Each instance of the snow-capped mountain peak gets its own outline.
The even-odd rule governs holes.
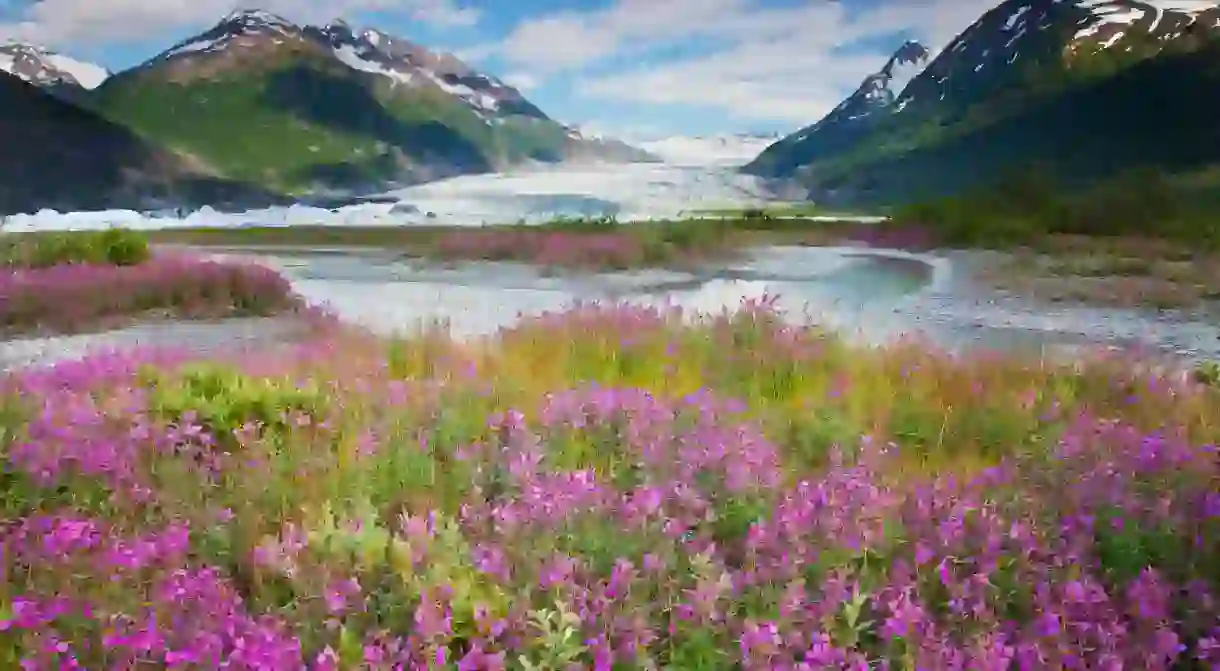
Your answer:
[[[906,86],[927,64],[931,55],[929,49],[917,41],[908,40],[899,47],[886,63],[879,74],[883,79],[885,89],[888,93],[890,103],[899,96]]]
[[[518,90],[493,77],[481,73],[451,54],[433,51],[407,40],[373,29],[357,30],[342,20],[320,27],[304,27],[305,34],[325,44],[342,63],[356,70],[385,77],[394,85],[436,88],[463,101],[486,119],[508,114],[545,118],[542,112],[525,100]]]
[[[908,40],[897,48],[880,70],[866,77],[856,91],[841,102],[821,123],[855,122],[870,118],[878,111],[890,108],[907,86],[928,64],[931,54],[928,48],[915,40]]]
[[[110,74],[106,69],[95,64],[82,61],[51,51],[23,43],[10,42],[0,45],[0,70],[14,75],[30,83],[43,88],[74,87],[93,89],[100,85]]]
[[[489,123],[507,115],[547,118],[539,109],[525,99],[518,90],[493,77],[482,74],[451,54],[432,51],[412,42],[375,29],[358,29],[342,19],[335,19],[324,25],[297,25],[277,15],[259,10],[240,10],[225,16],[210,29],[177,45],[153,59],[149,65],[170,61],[178,73],[188,77],[192,71],[212,72],[217,67],[246,67],[257,63],[261,56],[272,53],[283,45],[331,56],[352,70],[381,78],[392,87],[430,88],[459,99]]]
[[[263,31],[268,30],[281,32],[295,30],[297,26],[280,16],[260,9],[239,9],[225,16],[220,20],[219,24],[242,31]]]
[[[1071,68],[1078,57],[1109,51],[1130,61],[1154,55],[1179,37],[1200,33],[1220,34],[1220,0],[1007,0],[988,11],[951,41],[899,97],[894,111],[903,111],[909,106],[927,108],[941,104],[964,105],[989,96],[999,90],[1025,86],[1029,68]]]
[[[1078,7],[1087,10],[1088,14],[1079,24],[1070,48],[1078,49],[1082,46],[1089,46],[1094,50],[1111,48],[1133,31],[1151,33],[1163,40],[1173,39],[1195,28],[1213,29],[1220,27],[1220,3],[1214,0],[1077,0]],[[1206,19],[1203,26],[1198,25],[1199,19]]]
[[[193,54],[222,52],[234,46],[250,46],[264,39],[283,41],[288,38],[296,38],[300,36],[301,28],[279,16],[262,10],[252,9],[241,9],[226,15],[210,29],[199,35],[179,43],[159,56],[157,60],[166,60]]]

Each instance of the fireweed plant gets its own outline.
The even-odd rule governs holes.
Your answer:
[[[136,264],[124,265],[103,262],[65,263],[35,267],[14,266],[0,269],[0,331],[7,335],[41,332],[66,333],[86,331],[138,316],[159,312],[177,318],[200,318],[243,315],[269,315],[299,307],[287,280],[272,270],[255,265],[212,261],[184,255],[160,255]]]
[[[272,355],[199,362],[166,352],[113,355],[10,376],[3,382],[0,572],[0,667],[30,669],[919,669],[1220,669],[1220,491],[1216,390],[1188,379],[1159,377],[1103,360],[1059,368],[996,356],[951,357],[914,342],[882,350],[856,349],[815,329],[784,327],[769,303],[753,303],[733,315],[689,320],[678,311],[589,304],[527,320],[483,343],[457,343],[438,333],[392,342],[344,333]]]

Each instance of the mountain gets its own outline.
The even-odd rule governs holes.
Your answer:
[[[0,70],[16,76],[53,94],[69,100],[80,101],[84,92],[98,87],[110,74],[105,68],[31,45],[13,42],[0,44]]]
[[[752,173],[770,177],[784,176],[795,166],[803,165],[815,158],[853,146],[870,131],[895,108],[895,101],[904,88],[928,63],[930,51],[917,41],[906,41],[888,58],[880,70],[866,77],[855,91],[819,121],[765,148],[748,167]]]
[[[1145,137],[1211,137],[1216,123],[1196,117],[1196,107],[1210,105],[1211,92],[1197,82],[1212,81],[1209,68],[1216,65],[1214,43],[1220,36],[1220,4],[1195,0],[1008,0],[987,12],[940,51],[889,104],[878,105],[855,126],[846,125],[842,110],[858,93],[818,123],[776,143],[745,168],[747,172],[776,177],[794,177],[809,186],[817,199],[885,202],[958,190],[1009,168],[1037,163],[1065,178],[1084,181],[1124,167],[1110,160],[1171,162],[1172,151],[1193,156],[1197,148],[1154,147]],[[1084,105],[1103,118],[1086,118],[1072,112],[1071,104]],[[1180,103],[1158,102],[1147,92],[1155,90]],[[1178,82],[1185,90],[1167,90],[1164,81]],[[1160,117],[1145,114],[1154,103]],[[1091,157],[1076,156],[1087,145]],[[1065,144],[1047,146],[1045,137]],[[1099,110],[1100,100],[1113,106]],[[1136,120],[1152,124],[1138,129]],[[1220,161],[1220,145],[1212,148]]]
[[[741,165],[758,155],[760,151],[780,138],[778,134],[748,133],[734,133],[708,136],[689,136],[677,135],[642,141],[636,143],[639,147],[656,155],[665,162],[680,165]]]
[[[0,72],[0,191],[0,213],[32,212],[44,208],[64,210],[99,209],[154,200],[167,203],[190,205],[236,203],[264,205],[276,201],[271,193],[204,174],[180,157],[149,144],[134,133],[76,105],[67,102],[7,72]]]
[[[631,159],[645,154],[620,143],[594,142],[548,117],[512,86],[477,71],[454,56],[436,52],[376,30],[357,30],[340,20],[324,26],[300,26],[265,11],[239,11],[225,17],[213,28],[181,43],[133,69],[113,76],[95,91],[95,106],[106,116],[203,163],[219,174],[295,192],[324,187],[361,187],[387,182],[412,183],[459,174],[490,171],[531,161],[552,162],[577,158]]]

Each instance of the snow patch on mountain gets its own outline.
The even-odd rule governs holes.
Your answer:
[[[1144,0],[1140,3],[1133,0],[1077,0],[1078,5],[1091,13],[1074,35],[1073,42],[1094,43],[1101,49],[1110,48],[1126,36],[1132,28],[1139,26],[1143,32],[1154,34],[1160,33],[1164,39],[1172,39],[1194,25],[1199,16],[1205,13],[1220,14],[1220,4],[1214,0]],[[1212,28],[1220,26],[1219,18]]]
[[[72,76],[83,88],[90,89],[97,88],[110,76],[110,72],[105,68],[96,64],[78,60],[58,53],[48,53],[46,58],[50,65]]]
[[[111,74],[105,68],[58,53],[23,43],[10,42],[0,45],[0,70],[7,72],[37,86],[67,85],[76,85],[86,89],[93,89],[100,85]]]
[[[878,111],[888,109],[899,110],[894,105],[910,82],[925,69],[932,53],[923,45],[915,41],[906,41],[894,52],[879,71],[866,77],[856,91],[844,100],[814,127],[833,123],[854,122],[869,118]]]
[[[1008,76],[1003,71],[1011,66],[1022,67],[1022,51],[1029,51],[1029,58],[1043,58],[1053,29],[1066,25],[1065,42],[1058,44],[1066,56],[1110,49],[1132,35],[1149,36],[1162,46],[1193,30],[1213,31],[1220,26],[1220,0],[1006,0],[988,11],[951,41],[923,70],[926,74],[900,94],[891,109],[896,113],[971,94],[975,90],[989,88],[989,83]],[[1151,40],[1140,43],[1141,50],[1148,50]]]
[[[384,76],[398,83],[409,84],[412,80],[412,74],[399,72],[385,67],[379,64],[361,57],[353,45],[342,45],[333,50],[334,55],[345,65],[356,70]]]
[[[277,15],[259,10],[240,10],[227,15],[208,31],[174,46],[154,59],[159,61],[221,52],[234,47],[248,46],[268,40],[278,45],[288,40],[308,42],[330,51],[337,60],[355,70],[388,78],[395,85],[435,88],[462,101],[489,123],[502,113],[545,118],[544,114],[530,103],[514,88],[495,78],[482,75],[453,55],[429,50],[421,46],[373,29],[357,31],[340,19],[322,26],[296,25]]]
[[[218,24],[206,32],[172,47],[161,55],[161,60],[189,54],[220,51],[229,46],[235,39],[250,36],[267,36],[275,38],[299,36],[300,28],[282,17],[262,10],[237,10],[223,17]]]

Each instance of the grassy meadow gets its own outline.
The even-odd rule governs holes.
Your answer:
[[[9,375],[0,386],[0,667],[35,669],[793,669],[1208,669],[1220,664],[1220,395],[1195,379],[1137,374],[1125,361],[1099,359],[1066,368],[985,354],[954,358],[914,341],[882,350],[858,349],[817,329],[785,327],[765,301],[730,314],[689,320],[676,311],[593,304],[531,318],[486,340],[457,342],[438,330],[392,341],[344,329],[310,343],[221,360],[191,361],[169,350],[119,353]]]
[[[786,326],[766,299],[731,314],[693,316],[671,309],[589,304],[529,318],[488,338],[458,341],[439,328],[392,340],[333,324],[305,342],[203,360],[182,350],[135,350],[5,374],[0,389],[0,669],[494,670],[653,669],[726,671],[1136,669],[1171,671],[1220,668],[1220,367],[1160,374],[1124,354],[1061,365],[983,352],[951,356],[915,339],[882,349],[858,347],[815,327]],[[95,328],[103,318],[167,309],[171,315],[297,309],[301,301],[275,272],[156,252],[141,234],[109,232],[0,237],[5,324]],[[623,237],[666,242],[674,259],[756,236],[810,235],[789,220],[744,217],[708,228],[689,223],[619,227],[612,220],[449,232],[393,229],[262,229],[153,232],[153,242],[280,244],[407,246],[425,240],[453,258],[486,253],[486,235],[520,235],[505,250],[561,235],[551,258],[591,263]],[[908,229],[835,229],[823,229],[866,244],[919,241]]]

